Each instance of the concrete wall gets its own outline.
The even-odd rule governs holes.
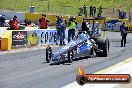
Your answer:
[[[7,30],[6,32],[5,30],[5,32],[1,39],[1,50],[11,50],[12,42],[12,31]]]

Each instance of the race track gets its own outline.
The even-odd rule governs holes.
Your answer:
[[[45,49],[40,49],[28,51],[11,53],[1,54],[0,55],[0,88],[59,88],[64,86],[76,80],[75,76],[76,78],[77,67],[82,66],[86,69],[87,73],[93,73],[105,68],[111,66],[124,60],[130,57],[132,57],[132,34],[129,34],[127,37],[127,42],[126,47],[120,47],[120,33],[108,32],[107,31],[108,37],[109,37],[111,42],[110,45],[110,52],[108,56],[109,57],[105,57],[87,58],[82,60],[74,61],[73,63],[69,64],[69,63],[57,65],[54,65],[52,66],[45,62]],[[59,47],[55,48],[53,48],[54,52],[58,50]]]

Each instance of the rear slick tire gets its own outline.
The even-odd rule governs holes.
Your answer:
[[[104,39],[100,37],[97,39],[96,38],[96,42],[99,48],[100,49],[104,51],[100,52],[96,52],[96,56],[99,57],[107,57],[107,56],[109,52],[109,39],[107,37],[104,41]]]

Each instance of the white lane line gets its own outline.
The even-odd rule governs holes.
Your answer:
[[[100,71],[95,73],[96,74],[130,74],[132,77],[132,67],[131,69],[132,65],[132,58],[128,58],[128,59],[115,65]],[[73,82],[61,88],[115,88],[121,84],[86,84],[82,86],[80,86],[76,81],[74,82]]]

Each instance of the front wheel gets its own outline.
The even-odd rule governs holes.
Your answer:
[[[71,63],[73,62],[73,50],[69,51],[68,52],[68,62]]]
[[[90,57],[92,58],[96,57],[96,54],[95,49],[96,48],[92,47],[90,53]]]
[[[48,64],[51,60],[52,51],[48,48],[46,50],[46,61]]]

